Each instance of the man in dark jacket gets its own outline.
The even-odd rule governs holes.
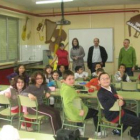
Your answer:
[[[102,67],[105,67],[105,63],[107,60],[108,56],[106,51],[104,47],[100,46],[99,45],[99,40],[100,39],[96,38],[94,40],[94,46],[92,46],[89,48],[87,62],[88,67],[91,71],[91,73],[95,72],[95,67],[96,63],[101,63]]]

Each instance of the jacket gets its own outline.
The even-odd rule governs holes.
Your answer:
[[[103,65],[101,66],[105,67],[105,62],[107,61],[108,57],[107,53],[104,47],[100,46],[99,45],[100,51],[100,52],[102,60]],[[93,51],[94,47],[92,45],[89,49],[88,53],[87,62],[88,68],[91,69],[92,67],[92,61]]]
[[[76,106],[75,107],[73,103],[74,99],[80,98],[77,93],[73,86],[70,86],[64,83],[63,83],[60,90],[60,94],[63,100],[64,110],[65,113],[68,118],[73,121],[83,121],[87,115],[88,109],[89,108],[82,103],[84,102],[81,102],[82,110],[84,110],[84,112],[85,112],[83,117],[82,118],[79,114],[80,112],[80,108],[79,110]]]

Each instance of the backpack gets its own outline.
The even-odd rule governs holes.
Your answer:
[[[80,140],[80,133],[78,129],[76,130],[60,129],[56,132],[56,136],[55,137],[54,136],[55,140]]]

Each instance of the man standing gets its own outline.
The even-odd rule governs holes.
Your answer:
[[[104,47],[100,46],[99,45],[99,40],[100,39],[96,38],[94,40],[94,46],[92,46],[89,48],[87,62],[88,67],[91,71],[91,73],[95,72],[95,67],[96,63],[101,63],[102,67],[105,67],[105,63],[107,60],[108,56],[106,51]]]
[[[133,71],[135,70],[136,60],[136,56],[135,49],[133,47],[129,46],[130,44],[130,40],[129,39],[125,39],[123,43],[124,47],[122,48],[121,49],[119,55],[119,65],[122,64],[124,64],[126,67],[126,72],[129,76],[133,76]]]

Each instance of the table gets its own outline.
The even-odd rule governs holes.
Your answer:
[[[53,135],[49,134],[38,133],[34,132],[20,131],[19,132],[19,133],[21,140],[24,138],[29,138],[33,140],[55,140],[53,137]]]
[[[135,101],[137,105],[137,110],[136,108],[137,116],[138,116],[140,112],[140,92],[136,92],[124,91],[117,91],[118,94],[122,96],[124,100],[128,100]],[[94,93],[82,94],[79,93],[79,97],[83,98],[86,99],[84,98],[89,99],[96,99],[97,97],[97,91],[92,92]],[[57,88],[55,92],[51,92],[51,95],[54,96],[60,96],[60,90],[58,89]]]
[[[0,91],[2,91],[8,88],[10,85],[0,85]]]
[[[45,67],[45,65],[36,65],[34,66],[30,66],[26,68],[28,69],[39,69],[43,70]]]
[[[22,131],[18,131],[20,138],[20,140],[55,140],[52,134],[48,134],[40,133],[32,132]],[[97,139],[88,138],[90,139],[86,138],[87,139],[81,138],[81,140],[88,140],[86,139],[91,140],[95,140]],[[0,129],[1,131],[1,127]]]

